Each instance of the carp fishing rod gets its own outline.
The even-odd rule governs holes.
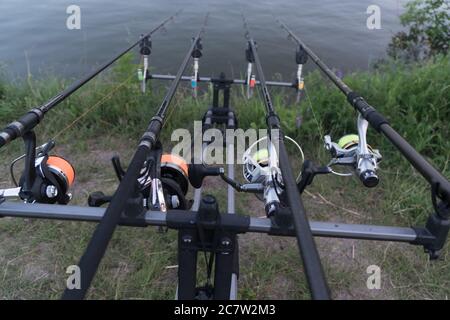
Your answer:
[[[145,163],[150,161],[148,157],[151,151],[155,148],[158,143],[159,135],[165,123],[170,104],[175,94],[183,74],[191,58],[192,53],[200,41],[206,27],[208,16],[207,14],[201,28],[195,37],[193,38],[192,43],[179,69],[158,110],[149,123],[148,127],[142,136],[137,149],[122,179],[107,208],[103,217],[97,227],[78,265],[82,274],[81,286],[80,290],[66,289],[63,295],[62,299],[83,299],[98,268],[100,262],[106,250],[114,231],[120,220],[122,212],[126,209],[129,200],[138,189],[138,179]],[[139,194],[138,199],[142,201],[142,199]]]
[[[428,182],[438,197],[450,206],[450,182],[421,155],[398,133],[391,127],[387,119],[372,106],[359,94],[355,92],[328,67],[300,38],[292,32],[290,28],[281,20],[277,20],[281,28],[287,32],[290,38],[294,40],[299,45],[300,49],[306,53],[319,68],[335,85],[346,97],[349,104],[354,107],[365,120],[378,132],[383,134],[403,155]]]
[[[256,43],[252,37],[245,17],[242,13],[245,31],[245,36],[248,41],[248,46],[256,67],[260,83],[259,87],[261,92],[263,101],[266,108],[266,122],[269,129],[268,142],[278,146],[278,155],[282,178],[287,197],[287,201],[293,220],[293,224],[303,264],[313,300],[314,299],[329,299],[329,292],[320,258],[313,238],[304,206],[297,188],[297,184],[293,174],[286,148],[284,142],[285,137],[281,130],[280,120],[273,106],[272,100],[266,83],[262,65],[258,55]],[[271,158],[270,151],[269,152],[269,158]]]
[[[131,45],[127,48],[108,61],[104,63],[98,68],[72,84],[63,91],[59,93],[40,106],[32,109],[16,121],[14,121],[5,127],[0,133],[0,148],[19,137],[30,131],[40,123],[46,113],[62,102],[87,83],[123,56],[145,40],[148,42],[152,35],[163,28],[166,24],[175,19],[183,10],[180,10],[163,21],[153,29]]]
[[[378,182],[378,177],[375,172],[377,168],[377,162],[381,159],[381,155],[366,144],[366,132],[369,124],[379,133],[383,134],[388,140],[409,162],[425,179],[431,185],[431,200],[434,211],[429,217],[426,225],[424,237],[433,237],[435,239],[423,245],[431,259],[437,259],[447,239],[450,228],[450,182],[444,175],[435,168],[396,131],[392,128],[387,119],[372,106],[359,94],[355,92],[341,79],[281,20],[276,19],[280,26],[299,47],[298,50],[310,57],[319,68],[346,97],[348,102],[358,113],[358,128],[359,138],[352,139],[348,136],[341,139],[351,144],[356,143],[357,147],[350,147],[350,152],[342,143],[334,144],[329,136],[325,136],[325,146],[332,154],[336,163],[342,164],[346,162],[353,164],[357,169],[360,178],[366,187],[374,187]],[[304,179],[303,185],[299,187],[300,191],[308,184],[310,184],[313,178],[320,170],[313,168],[309,177]]]

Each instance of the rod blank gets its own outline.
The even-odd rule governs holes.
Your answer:
[[[300,253],[310,289],[312,298],[320,300],[326,300],[330,299],[329,290],[321,262],[308,221],[301,197],[300,197],[284,143],[284,136],[281,132],[281,127],[279,119],[274,109],[269,91],[267,87],[263,70],[257,51],[256,44],[251,35],[245,18],[243,15],[244,27],[246,31],[246,36],[253,54],[258,75],[261,84],[259,87],[262,92],[263,98],[267,113],[267,121],[270,131],[279,130],[280,134],[278,136],[279,154],[280,168],[281,170],[289,207],[292,213],[293,223]],[[272,132],[270,136],[272,140]]]

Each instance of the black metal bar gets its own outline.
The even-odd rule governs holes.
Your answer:
[[[22,136],[26,132],[32,130],[42,119],[47,112],[70,96],[72,94],[88,82],[115,62],[124,55],[135,47],[141,42],[141,38],[110,60],[101,65],[101,66],[84,77],[71,85],[63,91],[52,98],[42,105],[31,110],[18,120],[11,123],[2,131],[0,133],[0,148],[18,137]],[[181,10],[163,21],[156,27],[144,36],[144,38],[150,36],[162,28],[170,21],[174,19],[181,11]]]
[[[146,131],[142,137],[138,148],[124,177],[115,193],[110,204],[106,210],[104,216],[97,227],[79,264],[82,275],[81,280],[81,289],[66,289],[62,299],[83,299],[89,287],[114,231],[119,222],[122,213],[126,207],[128,200],[136,190],[137,186],[137,180],[144,163],[149,153],[156,143],[160,132],[165,122],[165,117],[169,106],[178,86],[183,73],[186,68],[191,57],[192,52],[204,31],[205,23],[199,32],[194,38],[188,52],[185,57],[178,71],[175,79],[172,83],[158,111],[151,121]]]
[[[262,66],[256,49],[256,45],[250,33],[245,17],[243,15],[244,23],[244,27],[246,30],[246,37],[248,41],[254,57],[258,75],[261,83],[260,88],[262,92],[264,103],[266,107],[267,117],[267,121],[270,131],[269,139],[272,139],[272,132],[278,129],[278,141],[274,141],[279,145],[279,155],[280,167],[286,191],[289,206],[292,212],[293,222],[301,257],[313,299],[330,299],[328,286],[320,259],[301,198],[297,189],[295,180],[284,143],[284,136],[281,132],[280,120],[275,112],[269,92],[265,83],[265,79]]]
[[[295,88],[295,83],[275,81],[266,81],[266,85],[269,86],[278,87]],[[176,77],[172,75],[152,74],[147,74],[147,81],[152,79],[157,80],[172,80]],[[220,78],[204,77],[200,77],[198,80],[199,83],[203,82],[206,83],[213,82],[217,82],[221,80]],[[240,79],[227,79],[225,80],[231,84],[235,84],[244,85],[246,84],[246,80]],[[184,81],[191,81],[193,77],[187,76],[183,76],[181,80]],[[256,85],[261,85],[260,81],[256,80]]]
[[[388,241],[405,242],[409,243],[418,241],[418,231],[422,234],[424,229],[404,227],[351,224],[347,224],[331,222],[326,222],[310,221],[310,226],[314,236],[323,237],[329,237],[366,240]],[[0,205],[0,217],[7,217],[41,219],[72,221],[80,221],[97,223],[101,220],[105,213],[105,208],[99,208],[75,206],[40,204],[28,204],[6,201]],[[266,218],[244,217],[241,213],[237,215],[223,214],[221,217],[222,229],[242,233],[250,232],[257,233],[263,233],[280,236],[295,237],[295,232],[291,229],[287,230],[279,228],[273,225],[271,220]],[[167,214],[156,211],[148,211],[145,215],[145,223],[149,226],[167,226],[172,229],[182,229],[191,228],[196,231],[196,225],[191,222],[196,220],[196,212],[184,211],[173,211],[169,210]],[[212,225],[204,228],[215,227]]]
[[[36,137],[35,132],[31,130],[23,134],[23,138],[25,145],[25,160],[23,178],[24,176],[23,183],[20,194],[28,202],[32,202],[32,194],[32,189],[35,182],[36,176],[35,162],[36,158]]]
[[[295,42],[301,46],[311,58],[314,62],[326,75],[342,92],[346,96],[348,101],[357,111],[361,113],[368,122],[378,131],[384,134],[388,139],[432,186],[436,183],[439,196],[448,203],[450,203],[450,181],[440,172],[435,168],[421,155],[398,133],[389,125],[386,119],[373,107],[366,102],[363,97],[357,94],[340,79],[335,74],[310,48],[306,46],[304,42],[289,29],[286,24],[278,20],[281,28],[285,30]]]
[[[232,281],[232,276],[234,271],[236,271],[234,267],[236,257],[235,252],[237,245],[238,247],[237,239],[237,235],[230,235],[226,240],[222,239],[218,245],[219,246],[218,251],[215,255],[216,260],[215,264],[214,287],[214,300],[229,300],[230,296]],[[225,245],[231,249],[227,251],[223,251]],[[226,244],[223,242],[227,242]]]

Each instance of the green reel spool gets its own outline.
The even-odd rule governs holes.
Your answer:
[[[340,148],[344,149],[348,149],[354,146],[359,144],[359,136],[355,134],[350,134],[344,136],[339,139],[338,143],[337,143]]]

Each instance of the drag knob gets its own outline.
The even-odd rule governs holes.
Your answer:
[[[366,170],[359,175],[360,179],[364,185],[365,187],[372,188],[377,186],[379,182],[379,179],[376,173],[372,170]]]

